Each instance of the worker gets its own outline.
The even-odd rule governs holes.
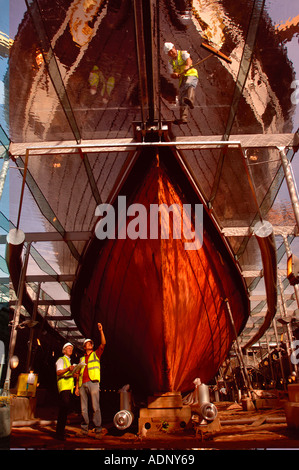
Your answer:
[[[73,374],[72,374],[74,367],[71,363],[71,356],[73,352],[73,345],[69,342],[63,345],[62,352],[63,356],[58,359],[56,363],[56,367],[57,383],[59,394],[59,409],[56,428],[56,438],[60,440],[65,440],[65,428],[67,420],[67,416],[69,411],[71,407],[72,395],[74,388],[75,384]]]
[[[80,396],[81,410],[83,421],[81,428],[83,434],[88,434],[89,426],[88,401],[90,396],[93,410],[93,423],[95,426],[95,437],[100,438],[103,436],[102,421],[100,406],[100,359],[106,344],[105,336],[103,330],[102,324],[98,322],[98,328],[101,338],[100,346],[94,352],[94,344],[92,339],[84,339],[83,347],[85,350],[85,355],[80,360],[80,364],[85,364],[80,370],[79,376],[76,384],[75,395]]]
[[[185,124],[188,122],[188,107],[194,109],[195,91],[198,81],[198,71],[192,67],[192,61],[189,53],[186,51],[177,50],[173,44],[167,41],[164,45],[164,51],[169,57],[169,70],[171,74],[171,77],[179,80],[179,93],[180,115],[180,119],[177,119],[173,122],[178,125]]]

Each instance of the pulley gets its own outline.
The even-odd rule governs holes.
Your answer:
[[[218,412],[216,406],[212,403],[203,403],[200,408],[200,413],[203,419],[210,422],[214,420],[216,417]]]
[[[120,430],[124,430],[128,428],[132,423],[133,419],[133,415],[130,411],[126,410],[121,410],[115,414],[113,421],[116,428]]]

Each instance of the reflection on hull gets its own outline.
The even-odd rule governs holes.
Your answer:
[[[184,239],[173,239],[171,232],[169,239],[113,239],[102,241],[94,239],[87,250],[72,292],[72,311],[84,334],[97,339],[97,322],[102,322],[107,338],[107,345],[103,358],[104,376],[108,382],[121,387],[122,381],[129,382],[136,390],[150,392],[179,390],[184,391],[192,389],[193,380],[199,376],[203,382],[211,381],[229,351],[233,338],[233,332],[224,300],[229,299],[237,330],[241,329],[247,319],[248,309],[246,294],[240,276],[229,257],[225,246],[206,213],[203,222],[203,243],[201,249],[185,251]],[[146,154],[139,156],[139,168],[134,170],[125,188],[128,201],[141,204],[149,210],[151,204],[165,204],[168,208],[174,203],[183,209],[188,194],[188,202],[196,200],[186,182],[171,160],[171,171],[167,163],[169,155],[165,159],[161,153],[159,165]],[[150,163],[145,172],[144,167],[147,159]],[[176,183],[172,178],[176,174]]]
[[[48,0],[41,0],[45,24],[45,32],[49,38],[50,56],[53,52],[82,139],[102,138],[108,135],[128,136],[128,123],[140,118],[138,91],[138,72],[136,56],[133,3],[129,0],[121,2],[95,0],[91,2],[60,2],[63,8]],[[160,4],[161,39],[173,41],[179,49],[189,48],[194,63],[208,54],[200,47],[203,38],[230,57],[233,64],[228,64],[216,58],[210,59],[199,68],[200,81],[197,89],[196,106],[199,116],[194,115],[187,132],[196,135],[220,134],[224,132],[234,85],[236,81],[245,44],[245,34],[252,4],[244,1],[240,12],[231,0],[223,0],[223,2],[211,1],[175,2],[175,6],[193,3],[192,14],[187,15],[188,19],[183,21],[183,9],[178,16],[171,3],[165,1]],[[45,63],[40,62],[40,44],[29,16],[27,12],[10,53],[10,109],[14,111],[11,115],[10,132],[13,141],[24,141],[73,139],[72,133],[49,77]],[[292,112],[291,100],[293,71],[276,34],[268,25],[268,19],[265,14],[257,42],[258,53],[253,59],[243,93],[244,100],[239,106],[238,124],[241,133],[277,133],[290,131]],[[160,60],[162,102],[161,106],[162,118],[167,121],[177,116],[176,99],[176,82],[170,78],[167,68],[167,58],[161,51]],[[94,67],[98,67],[97,90],[89,83]],[[109,78],[114,80],[112,93],[108,84]]]

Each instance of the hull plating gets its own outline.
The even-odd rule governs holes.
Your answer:
[[[226,249],[208,216],[204,214],[202,247],[197,250],[185,250],[185,239],[173,239],[171,231],[169,239],[109,239],[104,242],[95,238],[87,250],[72,292],[72,307],[75,318],[85,335],[97,339],[96,328],[97,321],[103,323],[107,340],[107,346],[103,357],[104,377],[117,387],[129,382],[134,389],[148,393],[160,391],[186,391],[192,389],[193,380],[199,376],[204,383],[210,381],[227,355],[234,338],[224,298],[229,300],[237,330],[241,329],[249,313],[244,287],[236,269],[230,261]],[[124,191],[135,186],[134,190],[126,194],[130,203],[140,203],[149,210],[151,204],[164,204],[168,207],[175,203],[183,209],[183,204],[191,201],[186,199],[182,177],[180,186],[173,181],[163,161],[157,162],[153,158],[142,178],[138,170],[129,180]]]

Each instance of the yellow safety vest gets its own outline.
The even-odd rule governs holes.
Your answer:
[[[91,381],[96,381],[100,382],[100,361],[94,350],[90,355],[88,359],[87,365],[89,377]],[[79,378],[79,386],[80,388],[83,382],[83,373],[86,366],[85,364],[85,366],[81,368]],[[85,362],[85,356],[80,359],[80,362]]]
[[[59,393],[62,391],[67,390],[71,390],[73,393],[74,383],[74,378],[72,374],[72,372],[68,371],[62,375],[58,376],[57,377],[57,384]],[[63,356],[64,369],[65,369],[71,365],[70,359],[65,356]]]
[[[186,62],[182,57],[182,51],[178,50],[177,52],[178,54],[176,59],[172,59],[169,61],[173,69],[173,72],[181,74],[184,70],[185,64],[186,66]],[[181,85],[183,76],[194,76],[198,77],[198,73],[197,69],[193,68],[191,68],[180,77],[179,81],[179,85]]]

